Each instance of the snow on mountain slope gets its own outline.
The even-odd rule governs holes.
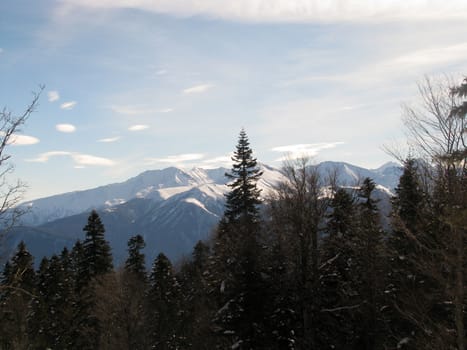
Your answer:
[[[24,207],[28,208],[28,213],[21,219],[24,225],[35,226],[62,218],[98,208],[111,207],[124,203],[134,198],[145,198],[157,201],[163,201],[177,194],[188,191],[195,187],[204,187],[211,196],[222,196],[229,189],[224,185],[228,180],[225,176],[227,168],[209,169],[195,168],[191,170],[184,170],[172,167],[161,170],[146,171],[135,177],[124,182],[103,186],[93,189],[62,194],[44,198],[24,203]],[[265,166],[264,177],[259,184],[260,188],[271,188],[272,184],[280,178],[280,172],[276,169]]]
[[[385,187],[389,191],[392,193],[397,184],[402,171],[401,167],[396,163],[391,162],[373,170],[367,169],[343,162],[336,162],[326,161],[328,162],[323,162],[315,166],[318,170],[321,176],[325,177],[333,173],[337,174],[338,183],[349,186],[358,186],[364,178],[368,177],[374,180],[375,183]]]
[[[146,254],[149,262],[161,251],[174,260],[189,253],[198,240],[207,238],[221,217],[224,211],[225,195],[229,190],[224,168],[182,170],[173,167],[161,170],[147,171],[124,182],[100,187],[84,191],[68,193],[41,199],[23,204],[31,209],[24,219],[23,226],[16,229],[15,237],[24,239],[33,254],[40,257],[46,251],[51,255],[65,244],[70,247],[75,240],[83,238],[83,228],[91,209],[97,209],[106,228],[106,236],[111,245],[116,264],[123,262],[126,256],[126,245],[129,237],[138,233],[143,235],[147,243]],[[377,185],[377,195],[383,199],[382,203],[388,203],[391,192],[396,185],[401,172],[400,166],[386,165],[374,170],[365,169],[345,163],[325,162],[314,166],[324,179],[334,172],[338,174],[339,183],[354,187],[366,176],[373,178]],[[263,174],[258,184],[264,198],[278,183],[285,180],[283,173],[279,170],[261,163]]]

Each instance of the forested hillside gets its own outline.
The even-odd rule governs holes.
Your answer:
[[[0,288],[0,349],[353,349],[357,350],[388,349],[465,349],[466,292],[467,152],[466,144],[467,80],[460,85],[438,92],[428,79],[422,91],[427,113],[408,109],[406,122],[413,139],[416,153],[403,158],[403,172],[391,203],[390,226],[385,228],[375,195],[375,182],[369,177],[353,188],[340,183],[338,174],[323,176],[304,159],[289,162],[284,165],[285,179],[263,200],[257,184],[262,175],[245,130],[241,130],[232,160],[224,212],[211,238],[196,245],[190,258],[180,261],[171,261],[161,252],[148,267],[142,251],[145,245],[143,237],[137,234],[128,241],[126,262],[120,269],[113,266],[111,250],[105,235],[105,228],[97,212],[93,211],[83,225],[83,237],[69,250],[65,248],[61,254],[43,258],[38,269],[33,269],[33,258],[24,243],[20,243],[16,253],[3,269]]]

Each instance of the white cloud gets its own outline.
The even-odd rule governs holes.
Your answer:
[[[325,143],[305,144],[296,144],[283,146],[272,148],[272,151],[277,152],[283,153],[285,155],[275,161],[283,161],[289,159],[295,159],[303,157],[313,157],[319,154],[320,151],[327,149],[331,149],[336,147],[339,145],[344,144],[344,142],[333,142],[329,143]]]
[[[179,16],[188,16],[201,15],[239,21],[268,22],[305,22],[362,21],[374,21],[408,19],[467,18],[467,5],[464,0],[451,0],[447,2],[443,0],[421,0],[417,1],[397,0],[304,0],[221,0],[160,0],[156,1],[140,0],[62,0],[62,14],[71,14],[70,5],[86,7],[91,9],[130,8],[159,13],[164,13]]]
[[[159,75],[163,75],[167,74],[167,70],[163,69],[156,71],[156,73],[154,74]]]
[[[88,165],[95,166],[112,166],[116,164],[114,161],[106,158],[96,156],[76,153],[71,156],[77,165],[82,166]]]
[[[54,102],[58,100],[59,100],[60,96],[58,91],[49,91],[48,94],[48,101],[50,102]]]
[[[61,109],[70,110],[74,108],[77,103],[76,101],[71,101],[63,103],[60,106]]]
[[[184,95],[185,94],[191,94],[202,93],[206,91],[212,87],[214,85],[208,84],[203,84],[194,86],[191,87],[183,90]]]
[[[36,144],[40,142],[41,141],[37,138],[32,136],[16,134],[12,134],[10,138],[8,144],[15,145],[15,146],[30,145]]]
[[[41,154],[37,157],[33,159],[29,159],[28,161],[33,162],[38,162],[43,163],[47,162],[50,158],[60,156],[71,156],[72,153],[71,152],[63,151],[49,151],[51,152],[46,152]]]
[[[110,143],[118,141],[121,138],[118,136],[115,137],[99,139],[97,142],[108,143]]]
[[[65,133],[72,133],[76,131],[76,127],[74,125],[70,124],[57,124],[55,127],[57,131]]]
[[[49,162],[50,158],[62,156],[70,157],[75,163],[75,168],[82,168],[86,166],[112,166],[116,164],[116,162],[110,159],[84,154],[74,152],[62,151],[51,151],[40,154],[37,158],[27,160],[33,162],[37,162],[44,163]]]
[[[128,128],[129,131],[141,131],[149,128],[149,126],[148,125],[138,124],[137,125],[133,125]]]
[[[203,163],[202,167],[205,168],[216,168],[221,166],[222,167],[230,167],[232,163],[232,159],[231,158],[233,154],[232,152],[232,154],[223,156],[220,156],[204,160],[202,163]]]
[[[163,158],[147,158],[146,160],[147,164],[164,163],[180,163],[192,161],[197,160],[204,158],[204,154],[194,153],[190,153],[188,154],[173,155]]]
[[[204,160],[203,163],[210,164],[228,163],[232,163],[232,158],[231,160],[232,155],[227,155],[229,156],[221,156]]]

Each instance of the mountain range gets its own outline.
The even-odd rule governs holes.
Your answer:
[[[23,239],[35,258],[59,253],[65,245],[70,249],[77,239],[84,239],[83,227],[91,210],[97,209],[106,229],[106,238],[111,245],[114,261],[117,266],[125,261],[128,238],[139,233],[145,238],[146,243],[145,254],[149,263],[160,252],[164,252],[171,260],[176,260],[190,253],[197,241],[208,238],[224,212],[225,195],[229,189],[225,175],[229,170],[224,168],[210,169],[195,168],[188,170],[171,167],[166,169],[146,171],[124,182],[106,185],[92,189],[61,194],[23,203],[21,208],[26,209],[26,214],[22,216],[21,225],[14,228],[7,236],[2,256],[10,256],[18,243]],[[341,162],[324,162],[314,166],[323,178],[336,173],[338,184],[353,186],[366,177],[372,178],[377,185],[377,193],[383,213],[388,213],[389,199],[400,177],[401,169],[397,163],[388,163],[377,169],[367,169]],[[263,196],[274,190],[276,184],[285,179],[281,170],[262,164],[263,175],[258,184],[262,191]]]

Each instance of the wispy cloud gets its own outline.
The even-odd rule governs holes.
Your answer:
[[[163,69],[161,69],[155,72],[157,73],[154,74],[159,75],[163,75],[167,74],[167,70]]]
[[[115,142],[119,140],[120,140],[120,136],[115,136],[117,137],[105,138],[104,138],[97,140],[97,142],[106,143],[110,143]]]
[[[58,91],[49,91],[47,95],[48,95],[48,101],[50,102],[54,102],[58,100],[59,100],[60,96]]]
[[[171,108],[158,109],[156,108],[150,108],[146,106],[123,105],[114,105],[109,108],[116,113],[120,114],[129,115],[141,115],[145,114],[164,113],[168,113],[173,111],[173,109]]]
[[[112,166],[116,164],[113,160],[101,157],[93,156],[94,155],[80,154],[73,154],[72,157],[75,162],[79,165],[86,166],[86,165],[91,166]]]
[[[207,164],[211,164],[228,163],[232,163],[232,158],[231,160],[232,155],[224,155],[226,156],[221,156],[208,159],[204,160],[203,163]]]
[[[77,102],[75,101],[68,101],[70,102],[65,102],[60,105],[60,108],[66,110],[70,110],[74,108],[76,106]]]
[[[129,131],[141,131],[149,128],[149,126],[148,125],[138,124],[137,125],[133,125],[128,128]]]
[[[318,75],[302,76],[285,81],[281,85],[284,87],[306,84],[312,84],[320,82],[329,83],[345,83],[350,86],[354,87],[363,86],[374,86],[385,80],[387,86],[395,80],[401,80],[401,72],[407,72],[405,78],[409,80],[442,69],[445,71],[445,67],[458,65],[461,72],[465,66],[465,58],[467,55],[467,44],[462,42],[450,45],[439,45],[431,44],[429,48],[399,49],[399,53],[387,52],[388,57],[381,60],[371,61],[357,69],[346,72],[333,75]]]
[[[65,133],[72,133],[76,131],[76,127],[74,125],[70,124],[57,124],[55,127],[57,131]]]
[[[39,143],[41,141],[37,138],[32,136],[16,134],[14,134],[10,136],[9,141],[8,143],[12,145],[19,146],[27,145],[31,145]]]
[[[37,157],[32,159],[28,159],[27,161],[34,162],[44,163],[49,161],[50,158],[60,156],[71,156],[72,153],[71,152],[63,151],[51,151],[49,152],[42,153]]]
[[[26,161],[44,163],[48,162],[51,158],[56,157],[64,156],[69,157],[74,161],[75,167],[94,166],[113,166],[117,163],[110,159],[87,154],[83,154],[75,152],[61,151],[49,151],[41,154],[37,157],[33,159],[29,159]]]
[[[134,0],[130,1],[124,0],[62,0],[62,7],[69,10],[60,12],[66,14],[70,13],[70,5],[87,7],[96,9],[101,8],[134,8],[146,11],[171,14],[179,16],[186,16],[201,15],[239,21],[268,22],[303,22],[362,21],[373,21],[407,19],[462,18],[467,18],[467,6],[464,0],[452,0],[448,2],[442,0],[420,1],[389,0],[385,1],[375,0],[348,0],[344,2],[339,0],[241,0],[231,1],[207,0],[203,1],[193,0],[180,1],[168,0],[151,1],[143,0]]]
[[[181,163],[193,161],[198,160],[204,158],[204,154],[196,153],[189,153],[187,154],[173,155],[162,158],[146,158],[146,162],[147,164],[168,163]]]
[[[202,84],[200,85],[192,86],[192,87],[184,89],[183,92],[185,94],[192,94],[203,93],[207,91],[209,89],[213,87],[213,85],[211,84]]]
[[[202,161],[202,167],[205,168],[216,168],[220,166],[224,167],[228,167],[231,166],[232,162],[231,158],[233,154],[229,154],[231,155],[220,156],[212,158],[207,159]]]
[[[459,61],[464,61],[467,54],[467,43],[463,42],[455,45],[437,47],[418,50],[396,58],[391,63],[397,66],[403,65],[406,66],[415,66],[426,65],[430,66],[435,65],[443,65]]]
[[[331,149],[345,143],[341,142],[332,142],[328,143],[303,144],[297,144],[275,147],[271,151],[283,153],[284,155],[275,161],[283,161],[287,159],[295,159],[303,157],[313,157],[319,154],[320,151],[327,149]]]

